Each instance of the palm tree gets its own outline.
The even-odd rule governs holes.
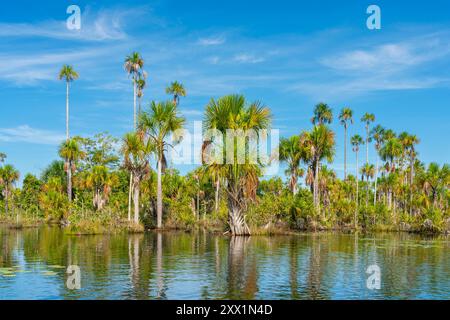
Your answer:
[[[311,121],[314,125],[330,124],[332,121],[333,117],[332,110],[327,104],[323,103],[320,103],[315,106],[314,113],[314,115]]]
[[[383,127],[379,125],[378,125],[371,130],[371,135],[370,139],[375,141],[375,148],[377,152],[377,157],[375,169],[375,173],[374,200],[374,205],[376,205],[377,199],[377,182],[378,178],[379,162],[379,156],[380,150],[384,141],[384,131],[385,131]]]
[[[170,145],[166,140],[168,136],[178,130],[182,129],[185,123],[185,119],[180,116],[175,104],[171,102],[166,102],[158,103],[152,102],[149,111],[142,113],[140,117],[140,127],[148,136],[154,146],[157,160],[158,179],[157,182],[157,227],[161,229],[162,225],[162,174],[166,166],[166,160],[165,153]]]
[[[69,91],[70,83],[79,78],[79,76],[72,66],[66,65],[64,65],[60,71],[59,76],[59,80],[63,80],[63,78],[66,82],[66,139],[68,140],[70,139],[69,128]]]
[[[124,158],[124,167],[130,172],[130,176],[133,177],[132,184],[131,184],[133,191],[134,215],[134,222],[139,224],[139,207],[140,185],[145,176],[150,172],[149,159],[150,154],[154,151],[155,146],[150,139],[145,139],[145,135],[143,131],[138,131],[136,132],[128,133],[123,137],[122,151]]]
[[[350,108],[346,107],[341,110],[341,112],[339,116],[340,123],[344,126],[344,180],[346,180],[347,176],[347,137],[348,123],[353,124],[353,112]]]
[[[136,83],[137,89],[137,97],[139,101],[138,116],[141,114],[141,106],[142,98],[144,95],[144,90],[146,86],[146,78],[145,73],[143,76],[139,77],[139,78]]]
[[[384,144],[380,150],[380,155],[383,161],[386,161],[386,168],[387,172],[393,176],[396,170],[396,164],[395,166],[396,159],[402,155],[403,151],[403,147],[401,143],[395,136],[394,138],[387,139]],[[391,187],[389,190],[389,208],[391,208],[393,191]],[[387,130],[385,133],[385,138],[390,137],[393,132],[389,132],[386,134]]]
[[[300,134],[300,141],[301,147],[304,148],[313,171],[313,192],[314,204],[317,210],[320,210],[319,205],[319,196],[318,189],[319,173],[320,163],[323,159],[327,159],[328,163],[332,161],[335,153],[335,133],[325,125],[316,125],[311,132],[306,131]]]
[[[10,197],[12,193],[13,187],[15,183],[19,179],[20,175],[18,170],[16,170],[13,166],[8,164],[2,167],[0,167],[0,183],[3,187],[3,194],[5,201],[5,214],[8,214],[9,202]]]
[[[73,201],[72,200],[72,175],[75,170],[75,166],[77,161],[83,159],[85,155],[84,151],[82,151],[80,146],[78,140],[74,138],[75,139],[70,139],[62,143],[59,149],[59,155],[66,161],[65,165],[65,169],[67,174],[67,191],[69,202]]]
[[[2,164],[5,160],[7,157],[8,156],[4,153],[1,153],[0,151],[0,164]]]
[[[124,67],[128,75],[132,77],[133,87],[133,125],[135,132],[137,128],[136,102],[137,94],[137,83],[138,79],[145,79],[146,75],[143,69],[144,65],[144,61],[138,52],[134,52],[127,56],[125,60]],[[133,178],[132,175],[130,177],[128,203],[128,220],[132,219],[131,218],[131,211],[132,189]]]
[[[354,215],[354,225],[356,229],[358,225],[358,223],[357,218],[358,220],[359,193],[359,186],[358,182],[359,180],[358,176],[359,172],[358,167],[358,154],[360,145],[363,144],[363,140],[361,136],[359,135],[354,135],[351,139],[351,144],[356,155],[356,209]]]
[[[370,163],[369,162],[369,150],[370,134],[369,136],[370,128],[370,123],[374,122],[375,120],[375,115],[370,113],[365,113],[361,119],[362,122],[365,123],[366,135],[365,143],[366,145],[366,164]]]
[[[205,113],[204,130],[210,129],[217,130],[223,135],[221,141],[210,140],[203,143],[210,144],[232,151],[232,156],[223,152],[223,161],[213,163],[213,165],[220,165],[223,169],[223,175],[226,181],[226,189],[228,197],[228,223],[230,228],[231,234],[236,236],[245,235],[249,235],[250,231],[245,220],[244,209],[248,200],[254,196],[258,182],[260,173],[262,166],[260,162],[255,163],[248,160],[253,156],[249,155],[242,164],[238,159],[238,154],[244,150],[237,150],[237,144],[233,141],[233,145],[227,149],[225,145],[227,130],[242,130],[245,132],[252,130],[258,134],[260,130],[268,129],[270,125],[271,116],[268,108],[261,105],[259,102],[247,103],[244,96],[240,95],[227,95],[216,100],[212,98],[206,107]],[[248,151],[252,150],[249,145]],[[212,164],[205,164],[209,166]]]
[[[415,149],[415,146],[420,143],[420,141],[416,135],[411,135],[405,132],[399,135],[399,137],[400,141],[404,147],[406,153],[409,158],[410,173],[409,180],[409,189],[410,194],[409,205],[409,210],[411,216],[412,214],[412,206],[413,190],[414,168],[415,159],[417,155],[417,153]]]
[[[366,207],[367,205],[369,193],[369,185],[370,179],[372,179],[374,177],[375,173],[375,166],[372,164],[368,164],[366,163],[361,169],[362,180],[364,181],[364,176],[366,179]]]
[[[91,170],[86,172],[81,181],[84,187],[93,190],[93,205],[95,210],[102,210],[104,206],[107,202],[112,187],[118,183],[118,177],[114,174],[109,171],[108,167],[101,165],[95,165]]]
[[[287,163],[288,167],[287,172],[290,176],[289,187],[292,193],[295,195],[297,194],[297,183],[298,177],[303,175],[303,171],[300,167],[300,161],[306,159],[305,149],[301,148],[300,141],[300,137],[295,135],[289,138],[283,138],[280,140],[279,153],[279,160]]]
[[[138,52],[133,52],[132,54],[127,56],[125,60],[124,67],[128,74],[132,77],[133,87],[133,91],[134,111],[133,116],[134,122],[134,128],[136,131],[137,125],[136,103],[137,91],[137,82],[140,77],[143,73],[144,61]]]
[[[183,85],[180,83],[176,81],[175,81],[171,83],[170,86],[166,88],[166,93],[172,95],[173,95],[173,103],[177,106],[178,106],[180,97],[185,97],[186,95],[186,91]]]
[[[418,178],[420,184],[423,188],[426,193],[431,197],[433,209],[437,206],[437,201],[440,194],[444,194],[449,187],[450,183],[450,165],[445,164],[440,168],[437,163],[431,162],[426,171],[420,174]]]

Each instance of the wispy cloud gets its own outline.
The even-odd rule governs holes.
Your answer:
[[[256,63],[260,63],[264,61],[265,61],[265,59],[261,57],[258,57],[252,54],[241,53],[236,55],[235,55],[233,59],[235,62],[242,63],[252,63],[250,64]]]
[[[125,30],[127,21],[131,21],[141,16],[147,11],[143,8],[129,9],[105,9],[94,13],[87,7],[82,13],[80,30],[69,30],[66,26],[66,21],[45,21],[34,24],[24,23],[0,23],[0,37],[41,37],[59,39],[93,41],[118,40],[122,40],[128,37]]]
[[[200,38],[197,43],[203,46],[211,46],[220,45],[224,43],[225,43],[226,40],[224,36],[214,36],[216,37]]]
[[[52,131],[33,128],[27,125],[22,125],[17,127],[11,128],[0,128],[0,141],[9,142],[23,142],[35,144],[52,145],[57,145],[66,138],[64,135],[57,132]]]

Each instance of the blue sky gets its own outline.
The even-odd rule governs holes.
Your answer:
[[[52,160],[57,158],[57,146],[65,135],[65,86],[56,77],[62,64],[72,64],[81,76],[71,88],[71,134],[88,136],[105,130],[118,137],[132,129],[132,86],[123,69],[124,56],[136,50],[144,57],[149,78],[149,86],[145,93],[144,102],[167,99],[163,89],[173,80],[181,81],[187,89],[188,97],[182,99],[180,108],[189,121],[201,120],[204,107],[210,98],[232,93],[243,93],[250,101],[259,100],[273,109],[273,127],[280,129],[282,136],[289,136],[311,127],[310,120],[313,106],[320,101],[328,102],[336,115],[344,105],[354,109],[357,121],[366,112],[373,112],[377,119],[376,123],[393,129],[417,134],[421,141],[418,150],[423,161],[449,162],[450,150],[449,135],[450,101],[450,5],[448,1],[429,1],[421,4],[411,1],[219,1],[18,1],[2,3],[0,15],[0,151],[8,154],[7,162],[12,163],[24,174],[30,172],[37,174]],[[82,27],[80,31],[70,31],[65,28],[66,8],[71,4],[78,4],[82,11]],[[382,30],[367,30],[366,25],[366,9],[372,3],[381,7]],[[341,176],[343,169],[343,129],[335,120],[332,126],[337,134],[337,155],[332,166]],[[358,121],[350,128],[350,134],[364,134],[363,125]],[[372,148],[370,158],[374,163],[375,153]],[[351,154],[349,165],[355,164]]]

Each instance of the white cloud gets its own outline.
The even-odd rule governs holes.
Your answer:
[[[233,60],[236,62],[241,63],[252,63],[250,64],[256,63],[260,63],[264,61],[265,61],[265,59],[261,57],[257,57],[251,54],[242,53],[234,56]]]
[[[226,39],[222,36],[215,36],[217,37],[201,38],[198,40],[198,44],[199,44],[203,46],[209,46],[220,45],[224,43],[225,43]]]
[[[122,40],[128,37],[125,28],[128,21],[132,21],[143,14],[146,10],[142,8],[130,9],[116,9],[102,10],[96,13],[91,12],[89,8],[82,10],[81,25],[81,30],[69,30],[66,26],[66,21],[46,21],[34,24],[24,23],[0,23],[0,37],[40,37],[71,40],[97,41],[112,40]]]
[[[27,125],[21,125],[14,128],[0,128],[0,141],[9,142],[23,142],[35,144],[53,145],[57,145],[61,143],[65,138],[64,134],[52,131],[33,128]]]

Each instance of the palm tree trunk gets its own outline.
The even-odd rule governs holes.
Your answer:
[[[139,223],[139,192],[140,194],[139,185],[139,181],[135,181],[138,179],[135,179],[134,184],[133,197],[135,198],[133,199],[134,205],[134,223]]]
[[[131,207],[132,197],[133,179],[133,175],[134,174],[130,173],[129,194],[128,197],[128,221],[131,221]]]
[[[69,81],[67,81],[66,84],[66,136],[67,142],[70,138],[69,131]]]
[[[162,226],[162,155],[158,155],[157,174],[157,228],[161,228]]]
[[[409,209],[409,213],[411,217],[412,215],[412,210],[413,192],[413,183],[414,165],[414,156],[411,157],[410,170],[410,185],[409,192],[410,190]]]
[[[217,178],[215,192],[215,211],[217,214],[219,207],[219,196],[220,184],[220,180],[221,179]]]
[[[355,230],[358,226],[358,220],[359,202],[359,187],[358,168],[358,152],[356,152],[356,208],[354,216],[354,222]]]
[[[347,178],[347,125],[345,125],[344,128],[345,133],[344,136],[344,182]]]
[[[368,142],[369,138],[369,126],[366,126],[366,164],[369,164],[369,146]]]
[[[134,122],[134,130],[138,129],[137,128],[137,124],[136,109],[136,81],[137,80],[133,79],[133,92],[134,108],[133,116]]]
[[[70,161],[68,161],[67,176],[67,191],[69,202],[72,202],[72,162]]]
[[[242,203],[243,199],[242,195],[242,191],[240,192],[240,186],[229,185],[228,194],[228,201],[229,215],[228,220],[230,229],[233,236],[248,236],[251,234],[248,226],[245,220],[245,216],[242,209]]]
[[[8,211],[9,205],[8,207],[9,193],[9,189],[7,183],[5,186],[5,213],[7,217],[8,213]]]
[[[378,169],[379,161],[379,157],[377,156],[375,172],[375,179],[374,183],[375,181],[374,190],[374,206],[376,205],[377,199],[377,185]]]

